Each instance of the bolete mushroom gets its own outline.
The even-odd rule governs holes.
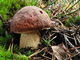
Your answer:
[[[30,47],[37,48],[40,43],[40,35],[39,30],[43,29],[48,28],[50,27],[51,21],[47,13],[41,9],[35,6],[27,6],[25,7],[24,7],[17,12],[13,17],[11,20],[11,23],[10,28],[11,32],[20,33],[21,34],[20,41],[20,48],[25,48]]]

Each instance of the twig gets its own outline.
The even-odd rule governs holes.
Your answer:
[[[75,37],[74,35],[74,39],[76,46],[77,44],[76,35]]]
[[[80,44],[80,37],[77,33],[76,38]]]
[[[41,50],[39,50],[35,52],[31,55],[27,58],[30,58],[36,55],[41,52],[45,49],[46,49],[46,47]]]
[[[64,37],[67,42],[68,42],[71,47],[75,47],[68,39],[64,33]],[[76,48],[76,52],[78,52],[79,53],[77,49]]]
[[[44,55],[41,55],[44,57],[51,60],[51,58]]]
[[[79,54],[80,54],[80,52],[76,54],[71,57],[71,58],[74,57]],[[67,58],[67,60],[70,59],[70,58]]]
[[[50,38],[51,41],[55,39],[57,36],[54,36],[51,40]]]
[[[79,49],[80,47],[79,45],[79,47],[75,47],[68,49],[70,50]]]

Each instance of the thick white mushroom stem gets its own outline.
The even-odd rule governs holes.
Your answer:
[[[20,39],[20,48],[27,48],[28,47],[37,48],[40,43],[40,35],[38,31],[33,31],[26,33],[22,33]]]

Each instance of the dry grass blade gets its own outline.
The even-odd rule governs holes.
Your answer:
[[[75,6],[76,4],[80,2],[80,0],[79,0],[73,4],[70,8],[65,11],[67,11]]]
[[[66,10],[71,4],[74,0],[72,0],[65,9]]]

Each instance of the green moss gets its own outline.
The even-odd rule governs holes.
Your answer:
[[[7,51],[5,48],[5,47],[0,46],[0,60],[2,59],[3,60],[11,60],[12,59],[12,55],[13,56],[11,51]]]
[[[33,6],[37,5],[38,1],[38,0],[33,1],[35,0],[0,0],[0,14],[3,16],[4,20],[10,19],[10,17],[11,17],[21,8],[25,6]]]

